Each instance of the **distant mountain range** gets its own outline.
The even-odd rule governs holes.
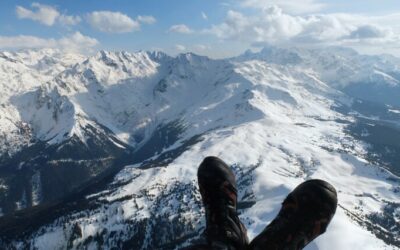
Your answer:
[[[115,52],[101,51],[92,56],[66,53],[56,50],[29,50],[17,52],[0,52],[0,230],[0,245],[20,249],[172,249],[189,244],[200,236],[204,227],[203,210],[196,180],[197,166],[206,155],[216,155],[231,164],[238,177],[240,192],[240,217],[248,228],[250,239],[259,233],[276,214],[284,197],[298,184],[309,178],[324,178],[336,187],[339,193],[339,209],[327,232],[306,249],[398,249],[400,245],[400,101],[400,59],[388,55],[376,56],[361,55],[351,49],[336,47],[313,49],[267,47],[259,52],[248,51],[235,58],[216,60],[190,53],[172,57],[161,52]]]

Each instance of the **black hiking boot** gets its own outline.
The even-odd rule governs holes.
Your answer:
[[[307,244],[320,235],[324,233],[336,210],[337,204],[337,196],[335,188],[324,180],[308,180],[295,188],[286,198],[282,204],[282,207],[276,218],[251,242],[249,249],[278,250],[294,250],[303,249]]]
[[[237,201],[237,193],[235,176],[227,164],[217,157],[206,157],[200,165],[198,171],[198,182],[206,214],[206,226],[205,233],[208,243],[210,249],[233,249],[237,250],[246,249],[248,242],[246,230],[244,226],[239,220],[236,209]]]

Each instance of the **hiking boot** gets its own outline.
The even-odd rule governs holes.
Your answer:
[[[248,244],[248,240],[246,230],[244,226],[240,221],[238,216],[236,207],[237,203],[237,193],[236,182],[234,174],[227,164],[217,157],[206,157],[200,165],[198,171],[198,182],[206,214],[206,226],[205,233],[210,249],[245,249]]]
[[[337,204],[337,194],[335,188],[325,181],[316,179],[304,182],[295,188],[286,198],[282,204],[282,207],[277,216],[251,243],[249,249],[258,250],[256,249],[271,250],[294,250],[303,249],[307,244],[320,235],[324,233],[336,210]]]

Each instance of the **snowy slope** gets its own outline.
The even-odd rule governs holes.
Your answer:
[[[289,48],[280,48],[271,46],[263,49],[259,52],[255,53],[248,51],[234,60],[245,61],[250,59],[254,59],[282,65],[295,65],[308,68],[312,68],[318,74],[320,79],[336,89],[339,89],[352,96],[375,102],[379,102],[392,105],[400,106],[400,62],[398,58],[389,55],[375,56],[361,55],[352,49],[339,47],[329,47],[317,49]]]
[[[31,91],[36,91],[41,85],[50,80],[56,75],[65,70],[69,67],[83,60],[84,56],[77,54],[66,54],[56,50],[50,49],[42,50],[29,50],[18,52],[0,52],[0,88],[1,92],[0,99],[0,128],[1,134],[0,153],[8,152],[9,154],[13,154],[28,142],[31,132],[29,127],[25,120],[18,111],[14,104],[16,97],[23,95]],[[22,101],[26,103],[31,96]],[[20,133],[22,131],[25,133]]]
[[[326,233],[306,249],[398,249],[399,216],[400,202],[399,188],[400,179],[382,167],[379,161],[371,161],[368,157],[369,146],[347,132],[347,127],[355,122],[356,117],[338,110],[352,107],[354,100],[340,91],[349,80],[339,76],[335,79],[327,71],[338,72],[337,59],[323,66],[311,56],[317,51],[305,51],[298,57],[298,51],[274,50],[272,54],[265,50],[257,54],[249,53],[231,60],[213,60],[192,54],[183,54],[173,58],[161,53],[140,52],[136,53],[102,51],[54,74],[50,64],[35,70],[27,63],[19,66],[33,78],[37,73],[40,84],[18,91],[13,89],[4,107],[13,119],[26,127],[26,138],[44,141],[51,145],[57,145],[73,137],[87,143],[92,138],[84,131],[89,124],[96,131],[107,128],[103,136],[123,149],[130,147],[134,149],[131,162],[137,163],[127,165],[105,186],[75,202],[62,204],[64,210],[54,207],[47,211],[46,219],[32,227],[20,227],[28,233],[16,236],[12,230],[1,229],[5,236],[1,240],[4,245],[20,248],[57,249],[94,249],[98,248],[171,249],[188,244],[199,236],[204,227],[204,215],[196,182],[197,166],[206,155],[219,156],[232,166],[237,174],[240,191],[240,216],[248,228],[250,238],[256,236],[275,216],[284,197],[302,181],[312,178],[321,178],[329,181],[337,188],[339,197],[338,211]],[[358,60],[359,55],[343,50],[346,57]],[[386,223],[379,223],[378,214]],[[356,73],[362,75],[356,68],[350,68]],[[330,57],[321,52],[320,58]],[[377,64],[385,59],[377,58]],[[6,225],[0,221],[0,227]]]

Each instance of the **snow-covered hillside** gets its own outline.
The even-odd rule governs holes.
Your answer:
[[[400,59],[389,55],[375,56],[360,55],[355,51],[351,49],[340,47],[332,47],[317,49],[307,49],[295,48],[289,49],[273,47],[267,47],[256,53],[249,51],[233,60],[245,61],[251,59],[259,60],[282,65],[295,65],[307,68],[311,68],[317,72],[320,79],[335,88],[339,89],[352,96],[375,102],[393,105],[400,106]]]
[[[0,112],[0,205],[4,215],[0,222],[0,243],[8,247],[39,249],[94,249],[98,248],[171,249],[186,245],[200,236],[204,226],[204,215],[196,180],[197,166],[205,156],[216,155],[231,164],[237,176],[240,190],[240,217],[248,228],[250,239],[257,235],[276,215],[285,196],[302,181],[312,178],[322,178],[332,183],[338,190],[339,208],[327,232],[306,249],[398,249],[400,228],[400,178],[394,174],[399,168],[395,156],[400,148],[391,141],[380,141],[383,151],[374,144],[375,128],[391,134],[391,139],[400,136],[398,107],[391,97],[378,99],[374,110],[365,109],[367,103],[348,89],[354,85],[381,86],[400,91],[400,59],[384,56],[380,57],[362,56],[348,49],[315,50],[267,48],[258,53],[247,52],[241,56],[227,60],[214,60],[189,53],[171,57],[160,52],[113,52],[101,51],[90,57],[62,53],[54,50],[1,53],[0,87],[5,94],[1,96]],[[20,209],[16,215],[10,213]]]
[[[1,92],[0,99],[0,129],[1,133],[0,154],[7,152],[11,154],[15,153],[23,145],[27,143],[28,126],[23,120],[19,118],[19,113],[15,106],[11,104],[12,98],[35,90],[44,83],[50,80],[56,75],[76,63],[82,61],[84,57],[80,55],[65,54],[55,50],[48,49],[36,51],[32,50],[22,51],[18,53],[14,52],[0,52],[0,88]],[[26,133],[17,133],[22,130]]]

